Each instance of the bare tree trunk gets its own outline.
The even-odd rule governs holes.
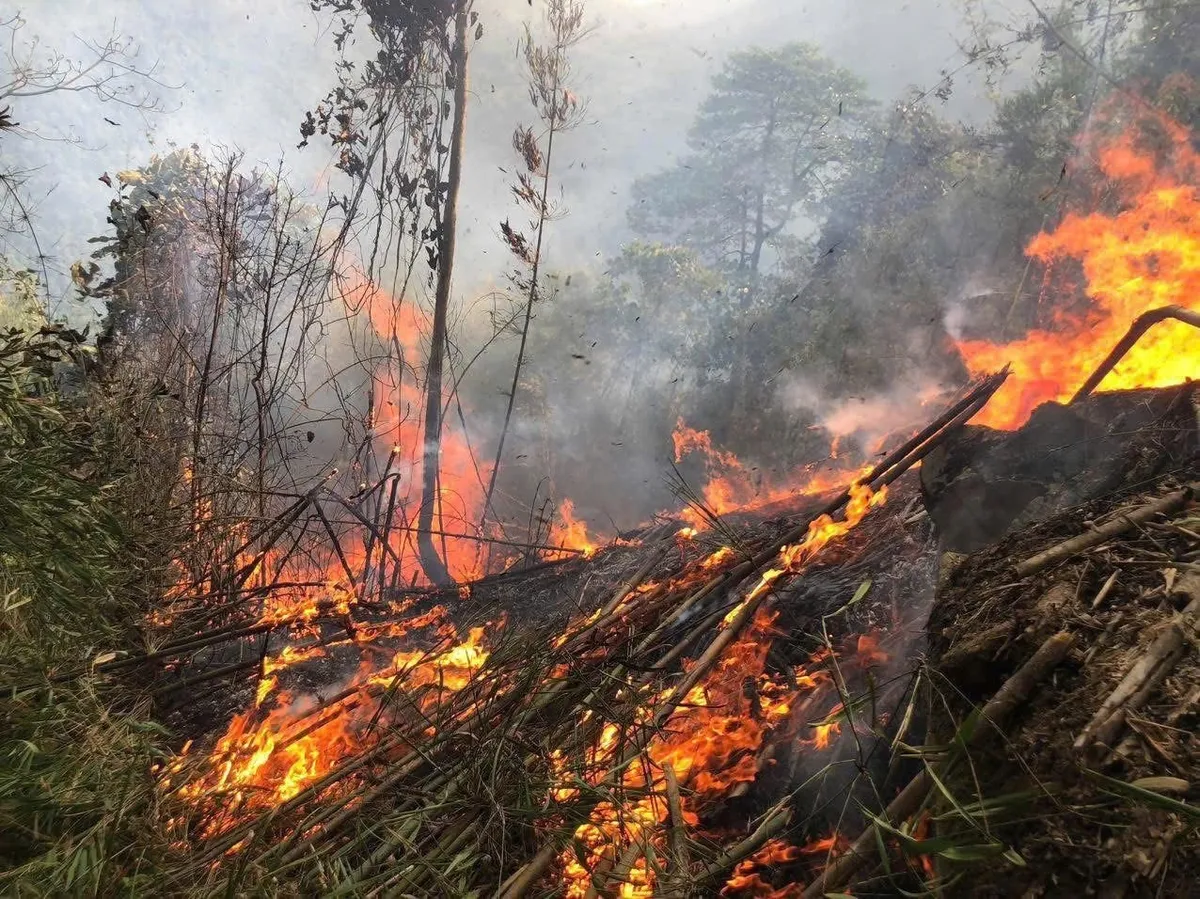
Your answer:
[[[221,320],[226,304],[233,262],[234,241],[229,232],[236,218],[240,197],[236,195],[233,185],[235,163],[230,159],[221,180],[221,195],[216,212],[218,218],[216,222],[218,262],[216,293],[208,342],[199,377],[194,405],[191,444],[191,468],[192,472],[190,513],[192,517],[194,533],[198,533],[201,526],[200,501],[203,494],[203,476],[206,472],[201,450],[204,433],[204,422],[213,366],[217,351]]]
[[[454,100],[454,119],[451,139],[447,197],[441,230],[434,314],[426,382],[426,406],[422,472],[422,496],[418,519],[418,550],[421,566],[426,576],[434,585],[443,586],[453,582],[444,560],[440,556],[434,541],[433,520],[439,506],[438,499],[442,414],[442,376],[449,302],[456,242],[456,224],[464,142],[467,92],[467,56],[468,0],[458,0],[455,21],[455,45],[453,54]]]

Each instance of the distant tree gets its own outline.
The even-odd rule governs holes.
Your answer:
[[[830,184],[839,178],[870,119],[873,107],[861,79],[822,56],[812,44],[791,44],[772,50],[756,48],[733,53],[713,82],[713,91],[703,103],[687,137],[691,153],[670,169],[635,182],[629,218],[633,230],[643,237],[692,248],[709,264],[753,278],[762,269],[764,250],[802,216],[819,219]]]
[[[103,42],[76,37],[81,46],[76,57],[26,33],[27,20],[17,11],[0,15],[0,135],[28,137],[48,137],[28,122],[28,107],[48,95],[62,93],[89,95],[100,103],[125,107],[143,114],[160,111],[161,102],[158,91],[168,88],[157,78],[157,63],[143,65],[134,41],[114,30]],[[12,259],[24,257],[40,270],[41,289],[49,296],[51,281],[48,258],[35,225],[36,211],[30,208],[24,189],[27,172],[5,162],[0,162],[0,252]]]

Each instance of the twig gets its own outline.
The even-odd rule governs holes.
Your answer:
[[[1114,570],[1106,580],[1094,599],[1091,604],[1091,609],[1094,610],[1099,607],[1112,589],[1116,582],[1120,570]]]

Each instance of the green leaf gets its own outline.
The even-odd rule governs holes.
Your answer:
[[[1085,775],[1102,785],[1108,787],[1110,791],[1126,798],[1168,811],[1179,813],[1195,821],[1200,821],[1200,808],[1171,798],[1132,783],[1128,783],[1108,777],[1091,769],[1083,768]]]
[[[988,860],[1005,854],[1009,850],[1002,844],[993,842],[984,844],[971,844],[948,847],[936,853],[939,857],[952,861],[970,862]]]

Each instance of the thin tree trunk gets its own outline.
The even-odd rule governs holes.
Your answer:
[[[481,531],[488,516],[500,466],[505,443],[513,411],[525,354],[533,304],[536,298],[546,216],[546,207],[554,140],[556,129],[552,124],[549,130],[544,164],[537,236],[531,271],[531,279],[524,311],[524,318],[511,387],[508,396],[505,415],[485,496],[484,509],[480,524]]]
[[[764,136],[760,154],[760,181],[756,203],[754,230],[754,242],[749,263],[749,268],[752,280],[756,283],[761,261],[761,253],[768,236],[768,232],[765,226],[765,197],[767,189],[766,180],[767,176],[766,171],[772,148],[772,141],[777,122],[777,112],[773,103],[770,116]]]
[[[419,512],[417,542],[421,566],[427,578],[436,586],[444,586],[453,582],[444,560],[440,557],[434,541],[433,520],[439,505],[437,501],[441,444],[442,374],[450,293],[456,244],[456,223],[464,144],[467,91],[467,58],[468,0],[458,0],[455,22],[455,43],[453,61],[454,93],[454,119],[451,139],[447,194],[441,232],[432,334],[426,382],[426,406],[422,472],[422,498]]]
[[[207,346],[199,379],[194,407],[191,441],[191,513],[194,532],[198,533],[202,523],[199,511],[201,498],[203,494],[201,453],[204,420],[212,370],[219,338],[221,318],[224,312],[232,268],[233,241],[228,231],[236,226],[236,204],[238,197],[233,198],[235,212],[231,213],[230,208],[234,167],[232,161],[226,168],[221,181],[222,194],[218,207],[218,266],[215,302]]]

